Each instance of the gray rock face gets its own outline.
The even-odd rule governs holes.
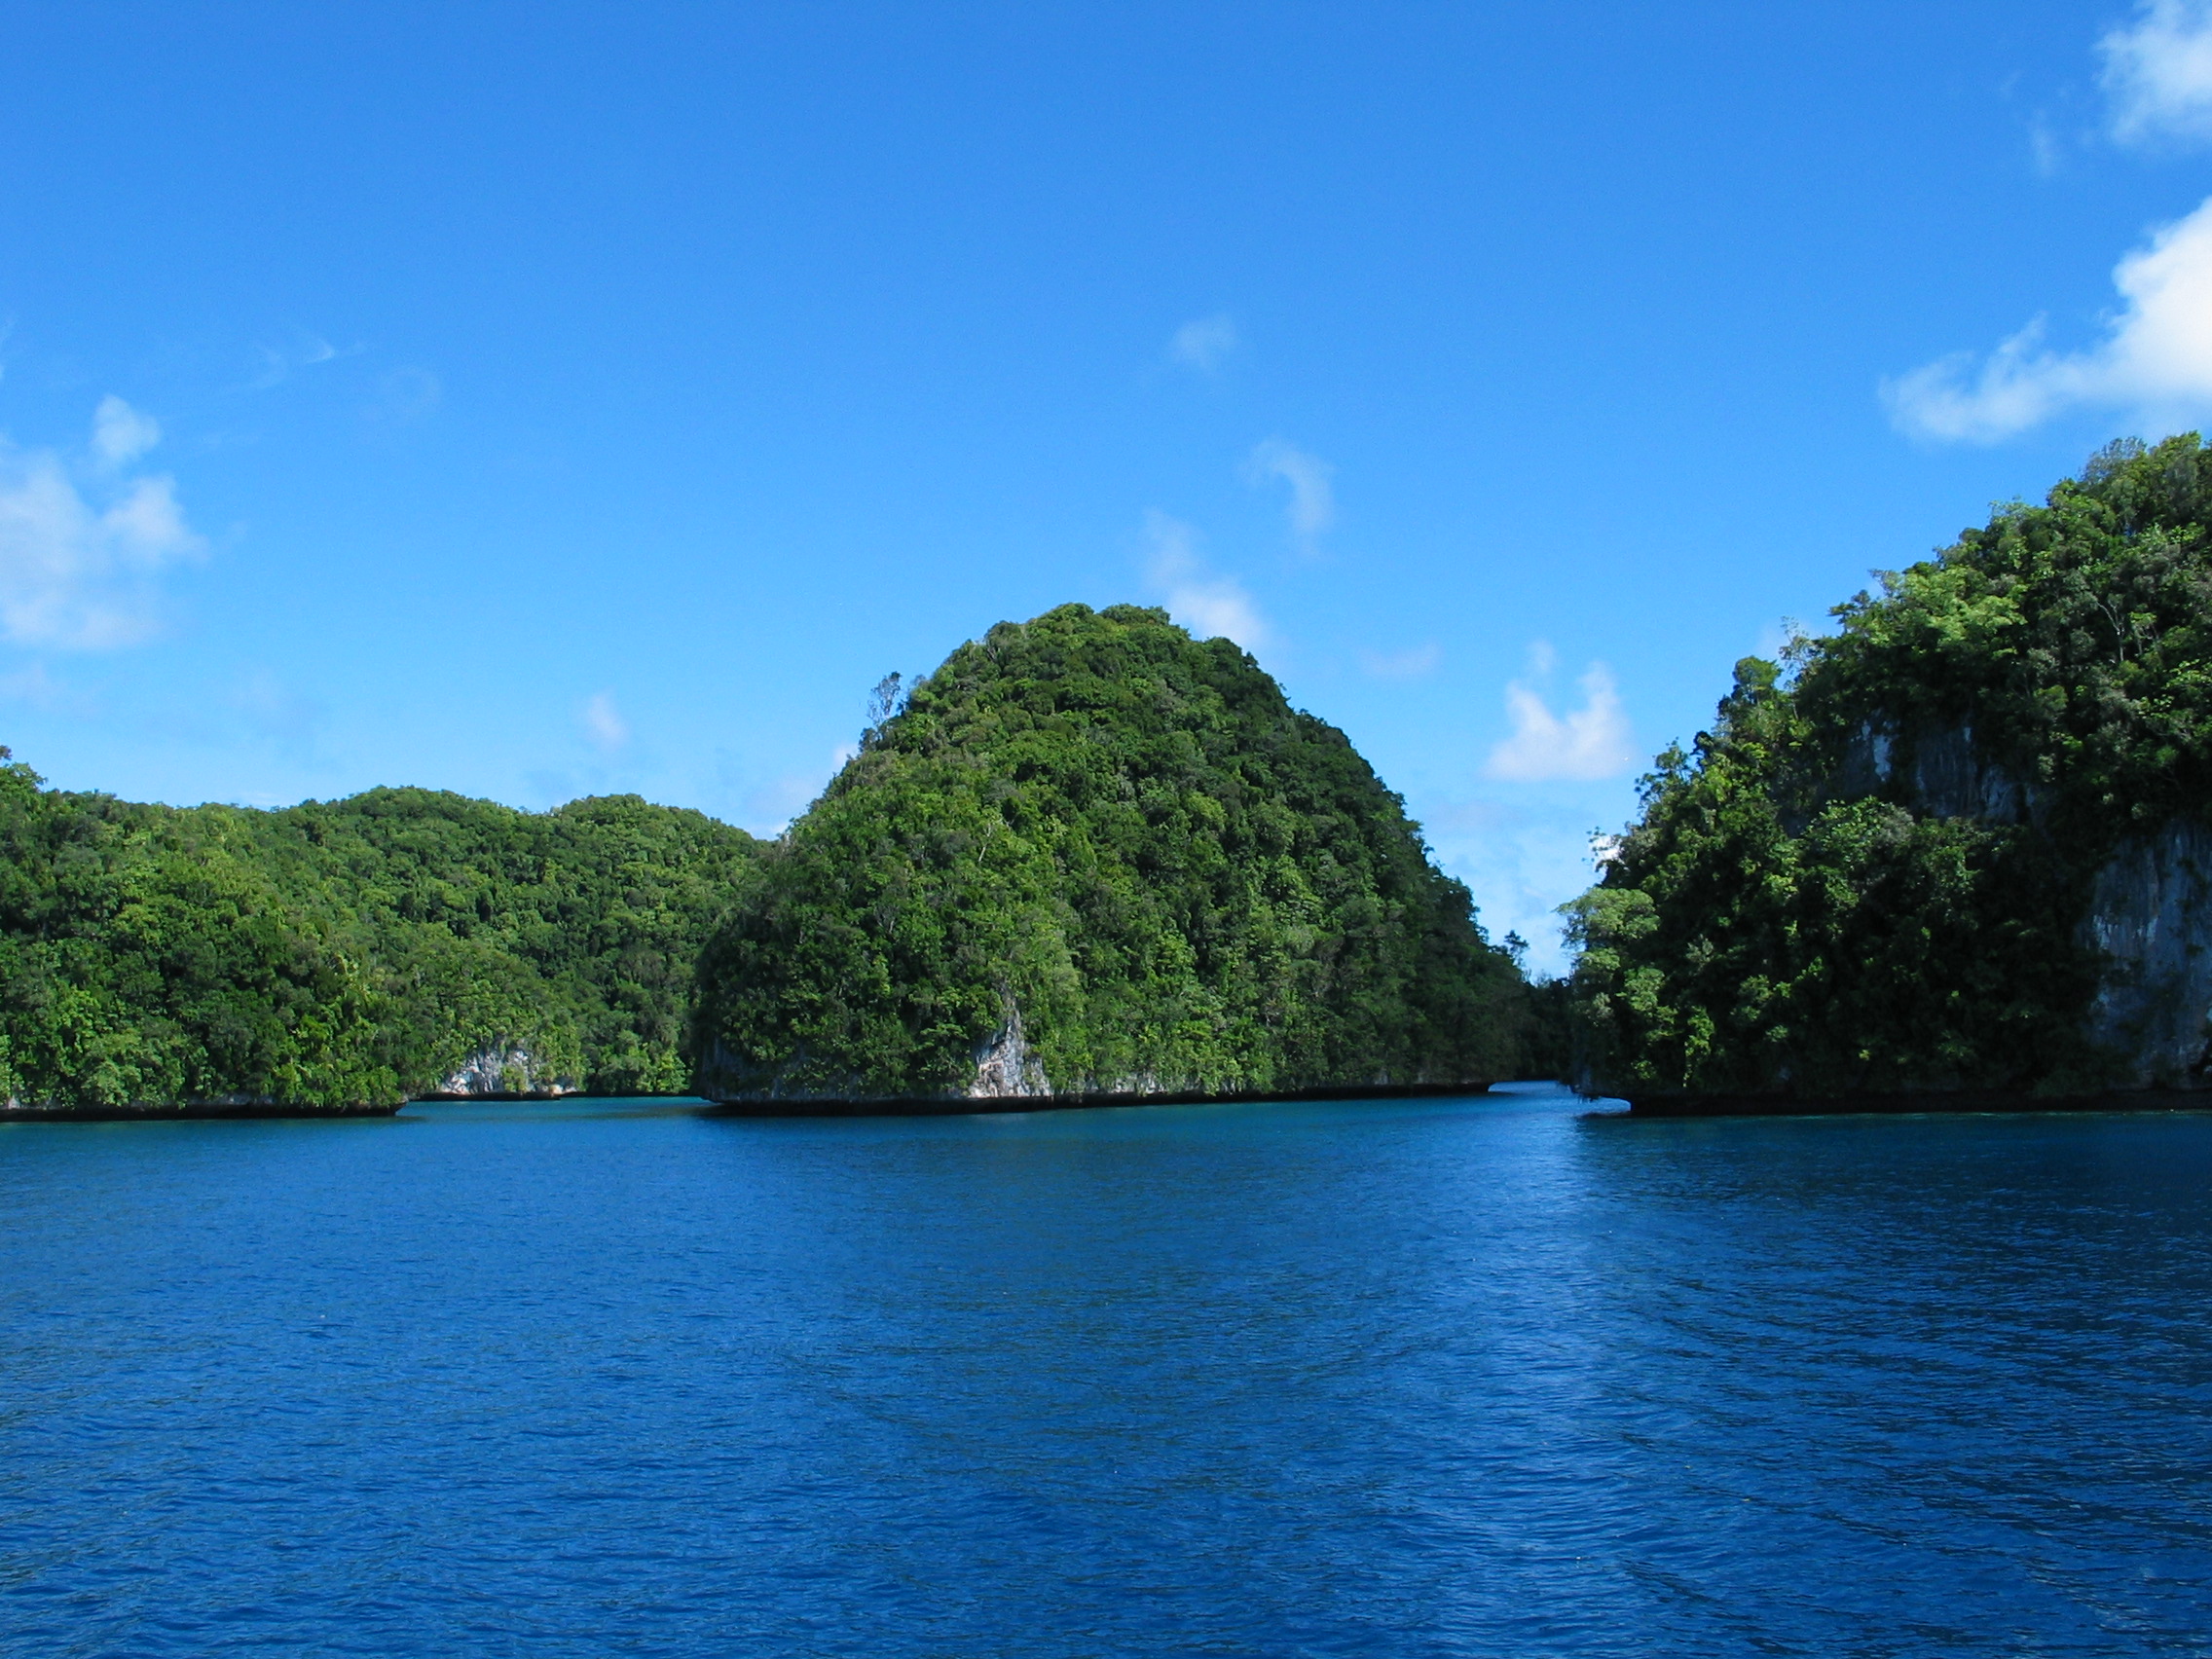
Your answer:
[[[528,1050],[520,1045],[489,1044],[474,1050],[461,1067],[439,1082],[437,1092],[452,1095],[560,1094],[576,1092],[575,1081],[547,1077]]]
[[[1009,1003],[1006,1020],[989,1041],[977,1049],[976,1073],[967,1093],[973,1098],[1050,1096],[1052,1092],[1041,1063],[1029,1051],[1024,1039],[1018,1008]]]
[[[1919,728],[1903,735],[1871,722],[1862,726],[1848,746],[1834,778],[1835,793],[1847,799],[1869,794],[1899,780],[1901,768],[1905,793],[1919,812],[1938,817],[1971,817],[1993,823],[2014,824],[2034,816],[2037,791],[1978,752],[1972,725],[1964,722]]]
[[[2212,828],[2177,819],[2157,833],[2127,840],[2094,877],[2088,912],[2082,924],[2082,941],[2105,953],[2109,963],[2088,1018],[2087,1035],[2125,1057],[2126,1083],[2137,1088],[2200,1088],[2212,1087]],[[1848,799],[1899,785],[1914,809],[1924,815],[1968,818],[2007,825],[2035,821],[2041,808],[2040,791],[1978,753],[1971,724],[1963,722],[1899,732],[1869,721],[1854,736],[1833,778],[1834,793]]]
[[[2089,914],[2083,924],[2084,940],[2104,951],[2111,961],[2089,1017],[2089,1035],[2128,1056],[2137,1087],[2206,1088],[2207,1047],[2212,1041],[2212,829],[2178,819],[2157,834],[2125,843],[2095,878]]]

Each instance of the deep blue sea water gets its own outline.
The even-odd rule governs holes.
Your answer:
[[[1153,1109],[920,1121],[740,1123],[656,1103],[417,1106],[393,1121],[0,1127],[0,1652],[13,1655],[737,1656],[2114,1654],[2212,1653],[2212,1115],[1605,1122],[1541,1089],[1450,1102]]]

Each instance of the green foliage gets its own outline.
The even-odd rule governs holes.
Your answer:
[[[754,837],[694,811],[651,805],[635,796],[597,797],[536,815],[446,793],[400,788],[245,818],[259,830],[265,859],[290,872],[305,901],[356,937],[379,970],[384,1038],[392,1064],[411,1092],[427,1089],[478,1049],[520,1048],[532,1054],[537,1077],[563,1079],[599,1093],[678,1092],[688,1086],[688,1066],[680,1053],[697,952],[754,857]]]
[[[892,1095],[959,1092],[974,1075],[979,1049],[1015,1021],[1052,1088],[1261,1090],[1351,1083],[1487,1080],[1512,1072],[1523,1011],[1519,974],[1476,927],[1465,889],[1431,866],[1417,829],[1339,731],[1289,707],[1273,681],[1229,640],[1196,643],[1158,609],[1067,606],[964,645],[892,710],[892,686],[859,755],[751,875],[731,918],[703,956],[696,1044],[709,1084],[722,1091]]]
[[[1833,637],[1796,642],[1783,666],[1747,660],[1712,732],[1663,756],[1644,784],[1642,810],[1597,887],[1569,908],[1582,952],[1574,982],[1594,1080],[1611,1088],[1820,1094],[1953,1085],[2057,1089],[2093,1086],[2110,1064],[2080,1034],[2103,964],[2081,930],[2091,877],[2126,837],[2206,810],[2212,796],[2212,457],[2194,433],[2157,446],[2116,444],[2038,506],[2012,503],[1949,548],[1838,608]],[[1918,763],[1945,744],[1998,789],[1977,802],[1933,799]]]
[[[11,763],[0,771],[0,1083],[22,1099],[96,1106],[245,1097],[331,1107],[428,1091],[477,1051],[527,1051],[533,1064],[521,1083],[562,1082],[609,1092],[681,1091],[688,1072],[678,1051],[696,952],[754,848],[751,836],[697,814],[612,796],[535,815],[430,791],[389,790],[268,813],[217,806],[181,810],[44,791],[28,768]]]
[[[202,818],[100,798],[45,793],[28,768],[9,763],[0,779],[0,1051],[10,1097],[94,1106],[236,1097],[346,1105],[397,1098],[396,1079],[379,1055],[372,990],[360,964],[328,930],[287,904],[245,848]]]

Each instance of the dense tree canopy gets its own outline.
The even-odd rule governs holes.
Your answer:
[[[42,790],[27,766],[0,766],[0,1091],[20,1099],[88,1107],[243,1097],[315,1106],[383,1101],[430,1090],[477,1051],[529,1055],[515,1086],[571,1085],[606,1091],[681,1090],[688,1077],[678,1051],[697,951],[754,849],[751,836],[699,815],[622,796],[579,801],[542,815],[419,790],[390,790],[272,812],[218,806],[176,809]]]
[[[1519,973],[1476,927],[1466,890],[1432,867],[1416,826],[1339,731],[1290,707],[1273,681],[1228,639],[1198,643],[1157,609],[1067,606],[964,645],[883,718],[822,799],[754,868],[741,902],[703,958],[697,1044],[708,1088],[724,1093],[932,1094],[965,1090],[983,1047],[1016,1029],[1051,1089],[1270,1090],[1342,1084],[1486,1081],[1512,1072],[1525,1009]]]
[[[1838,608],[1833,636],[1798,641],[1781,665],[1747,658],[1713,730],[1663,756],[1644,784],[1642,814],[1572,918],[1582,948],[1574,985],[1594,1082],[1614,1089],[1821,1094],[1956,1086],[2061,1090],[2094,1086],[2116,1063],[2083,1036],[2103,963],[2082,929],[2093,876],[2124,839],[2212,808],[2212,456],[2194,433],[2157,446],[2115,444],[2037,506],[2014,502],[1948,548]]]

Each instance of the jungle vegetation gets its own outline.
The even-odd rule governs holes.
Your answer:
[[[1660,756],[1599,883],[1569,909],[1579,955],[1572,994],[1589,1083],[1611,1091],[1827,1095],[1963,1087],[2060,1092],[2096,1087],[2114,1066],[2082,1033],[2103,962],[2082,929],[2093,874],[2124,840],[2212,806],[2212,454],[2193,433],[2155,446],[2119,442],[2035,505],[2014,501],[1946,548],[1836,608],[1833,634],[1796,640],[1779,662],[1746,658],[1711,730]],[[1942,764],[1967,776],[1969,800],[1930,783]]]
[[[1018,1033],[1037,1081],[1054,1090],[1273,1090],[1346,1084],[1484,1082],[1516,1073],[1529,1011],[1520,972],[1478,927],[1466,889],[1434,868],[1416,825],[1340,731],[1289,706],[1277,684],[1230,640],[1196,641],[1159,609],[1069,606],[991,630],[906,690],[888,681],[860,751],[810,811],[748,868],[739,900],[702,957],[695,1045],[709,1092],[895,1096],[964,1092],[985,1047]]]
[[[241,1098],[323,1106],[391,1101],[431,1090],[477,1051],[527,1057],[502,1081],[519,1089],[562,1084],[601,1092],[682,1091],[689,1071],[679,1051],[698,949],[755,853],[754,837],[699,814],[621,796],[580,800],[542,815],[440,793],[397,788],[271,812],[216,805],[178,809],[42,789],[38,775],[0,756],[0,1096],[88,1107]]]

